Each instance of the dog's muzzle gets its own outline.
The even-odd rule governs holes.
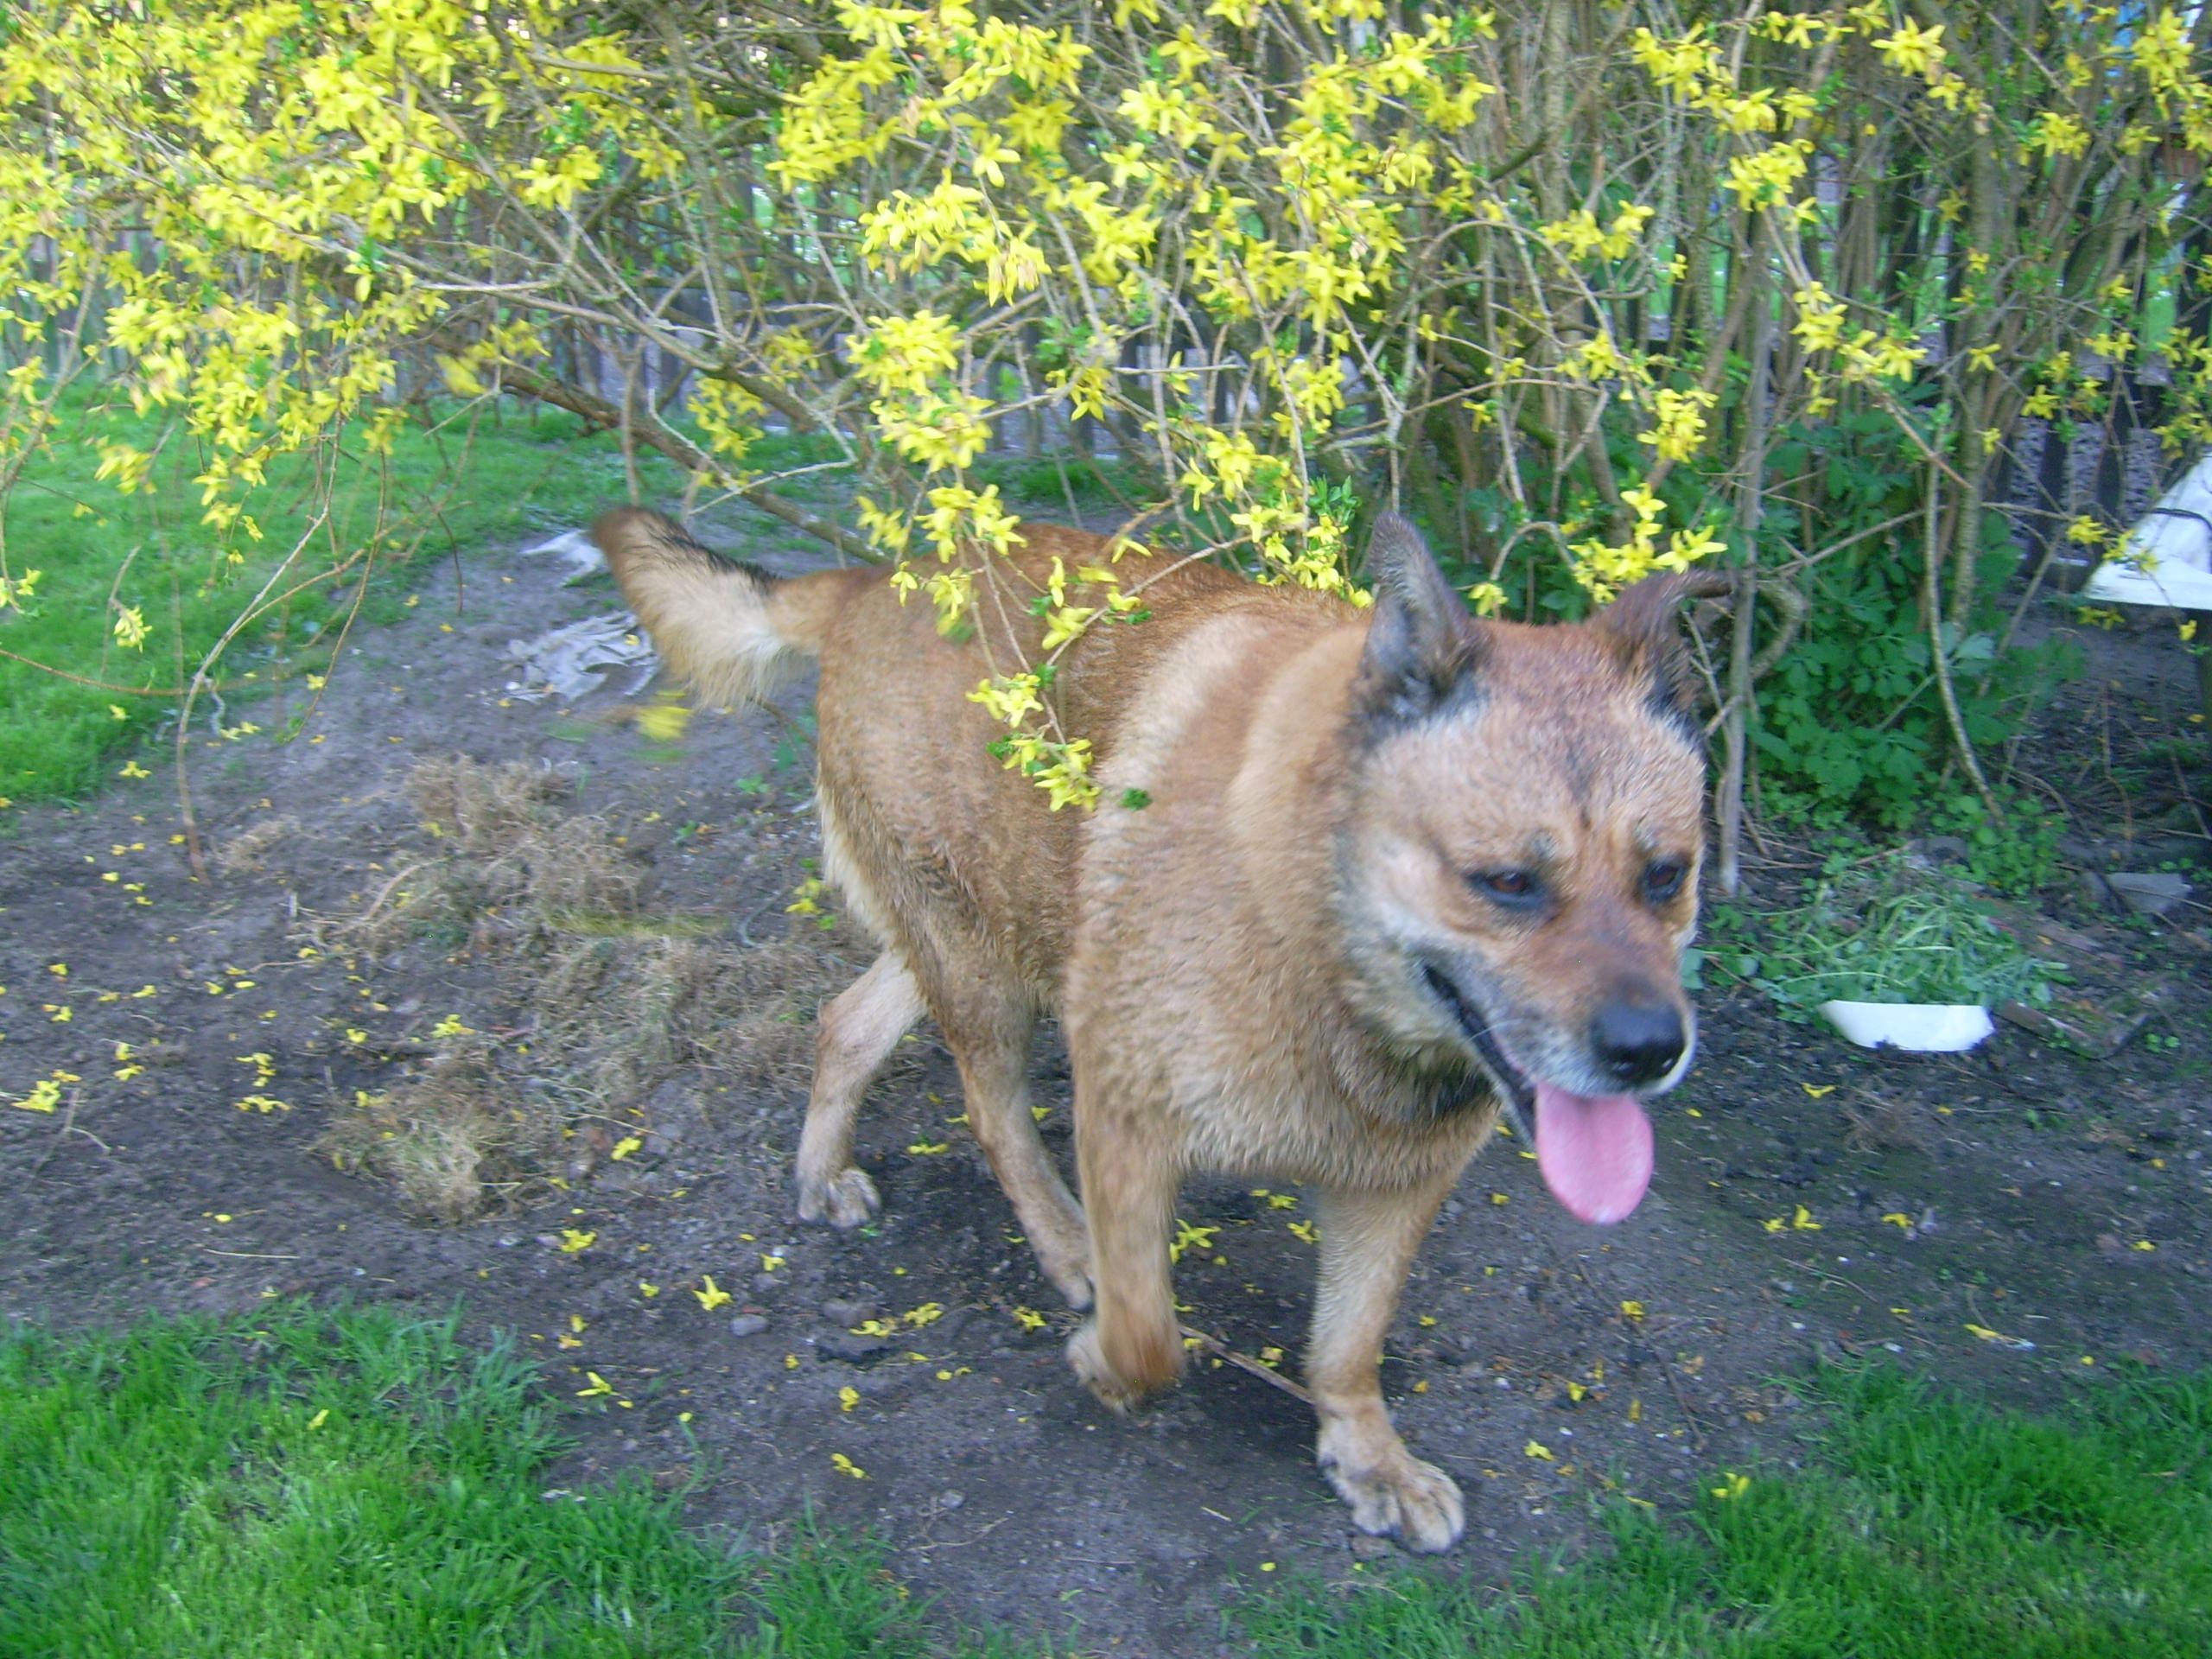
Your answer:
[[[1624,1219],[1642,1201],[1653,1173],[1654,1136],[1649,1118],[1635,1092],[1583,1092],[1553,1079],[1533,1078],[1509,1058],[1484,1011],[1442,969],[1427,963],[1422,970],[1426,984],[1459,1024],[1483,1066],[1494,1078],[1516,1131],[1534,1151],[1548,1188],[1570,1212],[1584,1221],[1605,1225]],[[1621,997],[1595,1017],[1592,1033],[1597,1059],[1618,1082],[1634,1087],[1661,1083],[1687,1063],[1688,1039],[1687,1022],[1670,1007]]]
[[[1508,1059],[1491,1032],[1489,1020],[1446,975],[1432,963],[1425,963],[1421,971],[1427,988],[1451,1013],[1495,1085],[1516,1133],[1526,1144],[1534,1145],[1535,1085],[1530,1079]]]

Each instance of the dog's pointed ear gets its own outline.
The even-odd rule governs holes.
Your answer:
[[[1592,624],[1613,645],[1629,672],[1651,677],[1654,706],[1670,718],[1689,721],[1694,695],[1689,655],[1680,625],[1679,608],[1685,599],[1721,596],[1732,591],[1733,582],[1726,572],[1694,569],[1647,576],[1626,588],[1593,619]]]
[[[1376,592],[1366,645],[1352,687],[1354,715],[1369,725],[1396,724],[1420,718],[1433,710],[1467,679],[1478,663],[1481,636],[1460,595],[1449,585],[1414,525],[1394,512],[1377,517],[1369,543],[1369,568]]]

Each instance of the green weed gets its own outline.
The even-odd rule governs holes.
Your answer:
[[[1820,885],[1806,906],[1767,918],[1762,949],[1737,952],[1731,964],[1789,1009],[1808,1010],[1827,1001],[1949,1004],[2047,1003],[2059,964],[2031,957],[1971,892],[1939,873],[1914,870],[1899,854],[1886,854],[1844,864]]]
[[[2005,817],[1996,819],[1978,795],[1956,794],[1940,801],[1926,819],[1931,833],[1956,836],[1967,842],[1966,872],[1974,880],[2001,893],[2024,897],[2054,884],[2060,874],[2057,844],[2065,831],[2065,820],[2039,803],[2023,796],[2000,800]]]
[[[1760,688],[1756,743],[1763,804],[1770,813],[1829,825],[1851,817],[1899,830],[1917,822],[1949,741],[1922,601],[1916,509],[1925,487],[1904,429],[1886,419],[1859,414],[1788,428],[1773,457],[1777,472],[1803,479],[1818,511],[1770,510],[1762,524],[1761,562],[1780,564],[1814,532],[1833,546],[1865,537],[1793,579],[1811,620]],[[2001,514],[1986,512],[1980,529],[1976,613],[1963,629],[1946,622],[1939,634],[1967,735],[1979,746],[2010,738],[2059,682],[2080,673],[2079,652],[2064,642],[1998,655],[2005,581],[2019,559]]]

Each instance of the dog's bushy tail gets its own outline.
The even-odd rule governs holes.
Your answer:
[[[606,513],[591,531],[626,599],[672,675],[692,683],[707,702],[729,706],[760,700],[798,675],[822,647],[842,571],[785,580],[705,548],[664,513],[627,507]]]

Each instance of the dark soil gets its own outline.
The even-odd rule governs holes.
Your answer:
[[[435,849],[402,785],[423,757],[542,760],[575,781],[565,810],[607,815],[648,874],[654,913],[690,917],[733,947],[781,944],[814,842],[804,755],[767,715],[696,718],[677,755],[605,714],[636,690],[621,683],[569,709],[510,696],[505,643],[616,603],[605,585],[563,588],[555,563],[500,553],[431,578],[405,621],[361,638],[298,740],[271,740],[303,692],[257,711],[264,735],[193,738],[193,777],[210,861],[195,880],[162,772],[76,809],[19,808],[0,818],[0,1101],[61,1070],[76,1075],[52,1114],[0,1107],[0,1160],[11,1197],[0,1299],[10,1317],[83,1325],[169,1310],[251,1310],[273,1296],[404,1301],[511,1330],[544,1362],[578,1446],[547,1484],[577,1488],[631,1466],[690,1493],[696,1522],[768,1542],[804,1515],[880,1529],[900,1574],[956,1621],[1043,1634],[1085,1652],[1211,1653],[1238,1589],[1296,1571],[1354,1584],[1390,1550],[1357,1535],[1312,1465],[1306,1409],[1237,1365],[1200,1356],[1180,1392],[1144,1416],[1116,1421],[1076,1385],[1058,1351],[1069,1327],[964,1129],[952,1068],[927,1032],[873,1102],[860,1152],[887,1200],[880,1224],[849,1236],[795,1221],[787,1178],[804,1104],[803,1065],[677,1065],[573,1124],[561,1188],[524,1184],[485,1218],[448,1228],[412,1220],[388,1182],[340,1173],[317,1141],[362,1091],[397,1087],[454,1016],[529,1069],[530,969],[473,938],[420,937],[371,956],[330,931]],[[2012,1027],[1961,1058],[1863,1053],[1742,989],[1705,994],[1700,1060],[1689,1084],[1659,1104],[1659,1176],[1637,1215],[1605,1232],[1575,1224],[1548,1200],[1526,1154],[1503,1140],[1473,1167],[1412,1275],[1384,1377],[1408,1440],[1459,1478],[1471,1502],[1466,1544],[1424,1570],[1495,1582],[1529,1557],[1586,1546],[1609,1492],[1674,1510],[1720,1472],[1793,1466],[1811,1428],[1786,1382],[1827,1357],[1872,1355],[2032,1404],[2145,1367],[2208,1363],[2212,945],[2196,928],[2108,917],[2061,887],[2047,936],[2093,1003],[2172,979],[2171,1008],[2109,1061],[2082,1058]],[[2130,761],[2152,741],[2197,734],[2193,669],[2166,637],[2092,638],[2100,676],[2063,697],[2033,753],[2094,838],[2164,772]],[[1312,1272],[1299,1209],[1220,1182],[1189,1192],[1185,1219],[1220,1230],[1179,1268],[1189,1324],[1294,1374]],[[1751,873],[1752,907],[1786,898],[1815,861],[1776,842]],[[864,966],[865,947],[798,921],[831,984]],[[1046,1139],[1066,1150],[1065,1062],[1040,1051]],[[943,1314],[881,1340],[848,1328],[932,1305]],[[780,556],[764,519],[747,552]],[[703,1308],[705,1274],[735,1300]]]

